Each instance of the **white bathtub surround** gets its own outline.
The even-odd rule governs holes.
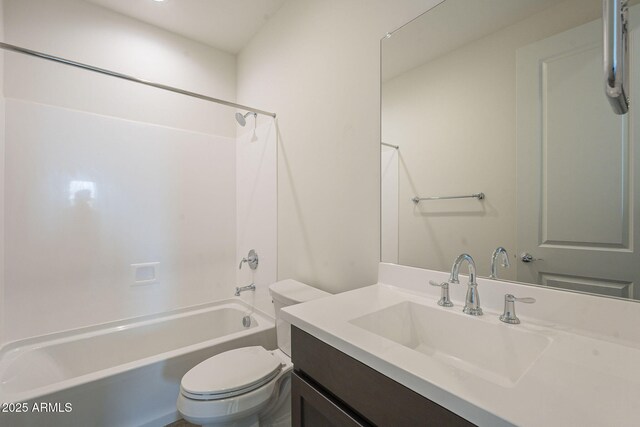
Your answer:
[[[259,264],[257,270],[252,270],[245,263],[241,269],[236,270],[236,286],[244,286],[254,282],[256,286],[256,292],[244,292],[240,298],[273,316],[273,305],[269,295],[268,286],[277,281],[277,121],[270,117],[258,116],[256,128],[254,118],[250,116],[244,128],[238,126],[238,135],[236,139],[236,257],[238,261],[247,256],[250,249],[255,249],[259,257]]]
[[[236,282],[236,166],[234,109],[14,53],[5,53],[4,86],[9,105],[6,127],[8,146],[2,174],[7,182],[3,213],[11,231],[6,237],[5,298],[2,311],[5,341],[153,313],[230,297]],[[4,2],[5,41],[134,76],[234,101],[236,89],[235,56],[81,0],[8,0]],[[132,264],[155,264],[154,271],[143,271],[136,281]]]
[[[441,405],[482,426],[567,426],[635,425],[637,416],[634,409],[640,397],[640,374],[636,367],[640,352],[640,332],[632,319],[640,318],[640,303],[484,279],[478,279],[478,288],[484,316],[474,317],[461,313],[466,291],[466,278],[461,278],[460,285],[450,285],[453,308],[444,308],[437,305],[440,289],[428,285],[429,280],[440,282],[448,279],[448,273],[380,263],[378,284],[285,309],[282,314],[286,320]],[[522,324],[511,325],[500,322],[506,293],[537,299],[535,304],[515,304]],[[433,341],[422,348],[423,334],[427,334]]]
[[[237,265],[235,253],[235,143],[233,139],[136,122],[11,99],[7,101],[6,140],[6,236],[5,305],[6,339],[10,340],[159,312],[230,297],[234,286]],[[137,284],[132,271],[132,264],[155,263],[155,283]]]
[[[398,149],[382,145],[381,148],[381,254],[380,254],[382,262],[398,263],[399,255],[399,230],[398,223],[399,201],[398,187],[399,173],[399,153]]]
[[[213,355],[238,347],[257,345],[272,349],[276,347],[274,324],[272,318],[254,310],[250,329],[243,326],[242,319],[249,307],[238,300],[228,300],[179,310],[160,315],[143,317],[13,342],[6,345],[0,350],[0,402],[60,402],[72,404],[73,413],[0,415],[0,424],[13,426],[32,425],[46,421],[47,425],[68,425],[71,419],[75,425],[163,425],[177,419],[175,404],[181,378],[192,367]]]
[[[3,175],[8,182],[4,213],[13,231],[6,237],[8,286],[1,316],[6,319],[4,341],[158,312],[231,297],[235,286],[256,282],[258,291],[250,301],[267,312],[273,311],[264,286],[276,280],[276,132],[271,119],[260,116],[254,139],[252,119],[238,135],[232,108],[8,52],[3,83],[10,103],[6,133],[11,138]],[[6,36],[5,41],[115,71],[232,101],[236,93],[236,56],[81,0],[6,0]],[[238,255],[256,248],[262,261],[255,277],[237,276]]]

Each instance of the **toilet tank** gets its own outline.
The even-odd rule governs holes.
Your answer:
[[[291,356],[291,324],[281,319],[280,314],[280,310],[285,307],[332,295],[331,294],[292,279],[288,279],[271,284],[269,288],[275,309],[276,327],[277,340],[279,349],[289,356]]]

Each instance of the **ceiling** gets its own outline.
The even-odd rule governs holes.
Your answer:
[[[227,52],[237,54],[281,6],[287,0],[167,0],[160,2],[149,0],[85,0],[87,1],[167,30]]]

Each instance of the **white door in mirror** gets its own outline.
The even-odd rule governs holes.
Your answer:
[[[633,157],[633,130],[640,122],[638,108],[623,117],[613,113],[605,95],[602,83],[603,68],[602,20],[598,19],[520,48],[517,52],[517,207],[518,211],[517,252],[520,256],[516,265],[518,281],[618,297],[640,299],[640,288],[632,285],[640,281],[640,234],[635,231],[633,208],[638,197],[629,189],[640,188],[640,179]],[[632,64],[640,55],[640,5],[630,9],[630,59]],[[632,90],[637,93],[640,81],[636,72],[632,77]]]

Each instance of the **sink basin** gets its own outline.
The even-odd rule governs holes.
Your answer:
[[[460,313],[438,307],[431,307],[411,302],[403,302],[378,311],[350,320],[349,323],[415,351],[437,363],[442,363],[482,378],[504,387],[513,387],[546,349],[551,342],[550,338],[490,319],[473,317]]]

